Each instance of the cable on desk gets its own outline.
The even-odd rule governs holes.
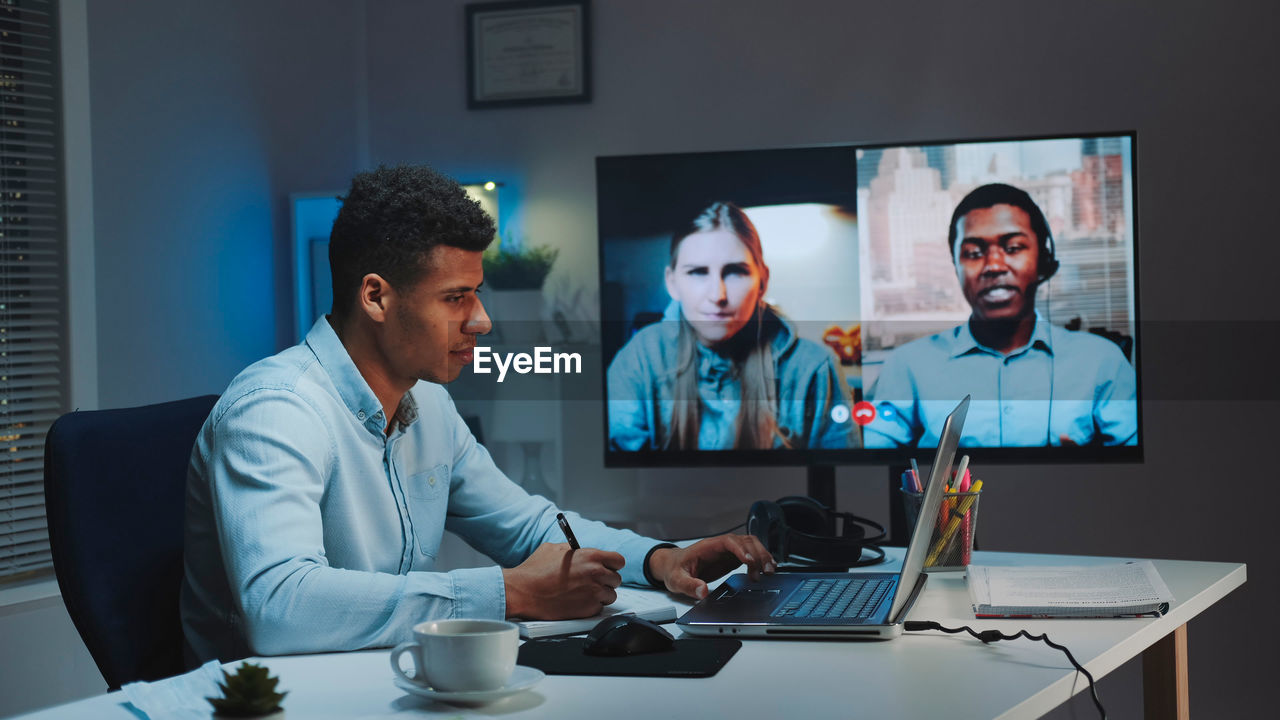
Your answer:
[[[1033,635],[1024,630],[1011,635],[995,630],[976,631],[968,626],[957,628],[949,628],[933,621],[904,621],[904,630],[910,632],[930,630],[937,630],[945,633],[954,634],[966,632],[986,645],[999,640],[1014,640],[1020,637],[1035,641],[1042,641],[1051,647],[1062,651],[1076,670],[1087,678],[1092,699],[1103,720],[1108,718],[1096,691],[1095,681],[1091,673],[1076,660],[1069,649],[1050,640],[1046,634]]]

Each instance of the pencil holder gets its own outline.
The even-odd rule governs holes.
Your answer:
[[[924,519],[933,525],[923,568],[927,571],[961,570],[970,564],[974,537],[976,533],[981,492],[945,492],[937,517]],[[923,493],[901,491],[903,495],[908,524],[914,529],[919,518]]]

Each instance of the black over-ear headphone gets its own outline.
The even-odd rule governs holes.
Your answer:
[[[775,501],[756,501],[750,508],[747,523],[747,533],[756,536],[779,563],[851,567],[876,564],[884,560],[884,552],[875,544],[884,541],[885,531],[880,523],[848,513],[835,512],[816,500],[806,496],[788,496]],[[879,533],[867,538],[864,526],[872,528]],[[871,557],[862,559],[864,549],[871,553]],[[837,519],[842,527],[837,535]]]

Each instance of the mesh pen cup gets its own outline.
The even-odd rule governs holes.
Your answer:
[[[927,571],[961,570],[970,564],[974,537],[976,533],[980,497],[982,492],[946,492],[936,517],[924,519],[933,526],[923,568]],[[903,493],[907,520],[913,531],[919,518],[923,493],[899,491]]]

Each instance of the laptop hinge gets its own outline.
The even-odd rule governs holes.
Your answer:
[[[929,575],[922,571],[919,575],[918,579],[907,601],[902,607],[896,617],[889,618],[889,624],[895,625],[902,621],[913,606],[922,592]]]

